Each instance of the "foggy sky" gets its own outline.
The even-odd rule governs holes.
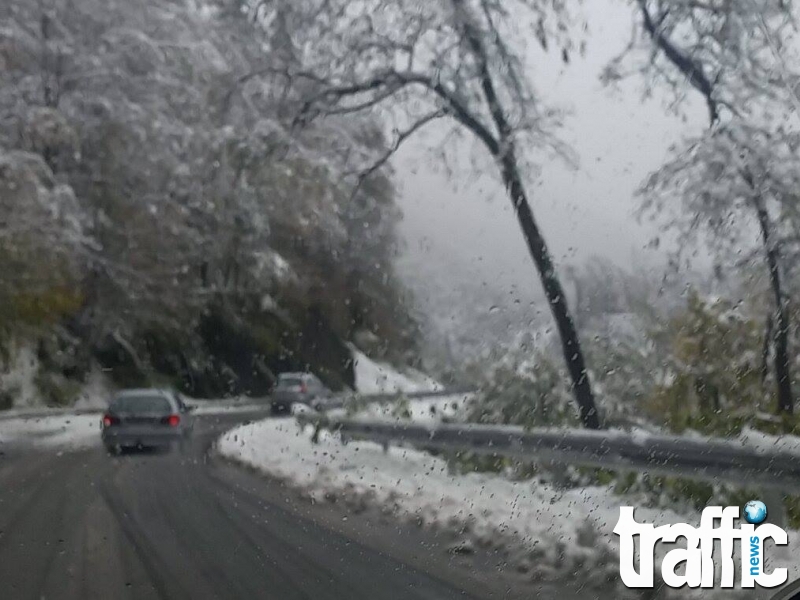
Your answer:
[[[605,63],[622,50],[630,37],[632,8],[614,0],[593,0],[584,10],[590,27],[585,58],[576,56],[565,66],[554,51],[531,67],[531,79],[545,102],[571,110],[560,136],[579,155],[577,171],[557,159],[542,162],[540,175],[527,186],[533,209],[558,264],[580,261],[592,255],[602,255],[621,265],[663,264],[664,252],[644,249],[656,230],[652,224],[639,225],[634,216],[637,204],[633,193],[646,176],[664,162],[670,145],[706,126],[704,108],[688,88],[680,117],[670,113],[666,95],[643,101],[643,80],[635,75],[616,91],[604,88],[598,78]],[[451,179],[435,167],[435,157],[426,152],[431,138],[409,141],[394,160],[404,218],[401,229],[407,245],[399,265],[405,277],[435,279],[444,286],[449,278],[478,277],[505,287],[517,284],[525,295],[539,296],[540,289],[510,205],[500,184],[485,177],[476,182],[466,166]]]

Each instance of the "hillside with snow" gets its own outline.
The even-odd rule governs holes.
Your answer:
[[[387,393],[437,391],[444,387],[432,378],[419,371],[410,368],[403,372],[388,364],[379,362],[371,359],[351,345],[353,355],[355,386],[356,391],[362,394],[380,394]]]

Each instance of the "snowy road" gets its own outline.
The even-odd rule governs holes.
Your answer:
[[[199,417],[194,447],[185,455],[130,455],[111,459],[96,446],[63,448],[7,444],[0,460],[0,597],[17,599],[64,598],[277,598],[352,599],[409,598],[594,598],[549,584],[534,584],[504,566],[503,557],[478,549],[467,555],[447,551],[451,540],[440,534],[400,522],[376,509],[339,503],[314,503],[272,479],[262,477],[208,456],[210,444],[221,432],[247,419],[246,413]]]

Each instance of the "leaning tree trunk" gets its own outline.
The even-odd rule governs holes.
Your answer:
[[[461,119],[487,146],[497,162],[531,256],[534,261],[549,304],[558,329],[563,353],[573,385],[573,391],[584,427],[598,430],[601,426],[589,377],[574,322],[568,309],[564,292],[555,270],[551,256],[530,208],[520,174],[513,142],[512,127],[500,102],[488,64],[487,53],[480,36],[467,16],[461,22],[465,38],[477,63],[482,91],[499,136],[498,140],[487,140],[485,132],[481,134],[481,127],[471,115],[461,115]],[[453,0],[454,7],[463,11],[463,0]]]
[[[503,179],[511,200],[531,256],[535,263],[549,304],[559,332],[563,353],[572,381],[576,400],[579,406],[581,420],[585,428],[597,429],[601,427],[588,372],[574,322],[568,308],[564,292],[555,270],[551,256],[530,208],[514,155],[507,151],[500,159]]]
[[[769,373],[769,361],[771,342],[773,337],[773,316],[770,312],[767,316],[765,330],[764,339],[762,347],[762,354],[761,375],[762,385],[765,383]]]
[[[793,414],[794,403],[791,384],[789,353],[789,317],[781,287],[781,282],[779,266],[780,256],[777,246],[771,241],[771,235],[769,217],[762,198],[756,197],[755,206],[761,231],[775,304],[775,325],[773,329],[773,339],[775,352],[774,367],[777,383],[778,403],[777,408],[779,413]]]

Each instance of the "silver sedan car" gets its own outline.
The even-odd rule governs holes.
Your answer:
[[[137,448],[183,448],[187,438],[192,434],[193,422],[190,407],[186,406],[178,394],[167,390],[149,389],[136,389],[121,392],[112,399],[106,412],[103,416],[101,433],[103,444],[109,452],[117,454],[126,449]]]
[[[272,411],[277,414],[290,412],[293,404],[303,404],[318,410],[325,407],[332,400],[332,393],[316,376],[310,373],[297,372],[297,373],[281,373],[271,397]]]

